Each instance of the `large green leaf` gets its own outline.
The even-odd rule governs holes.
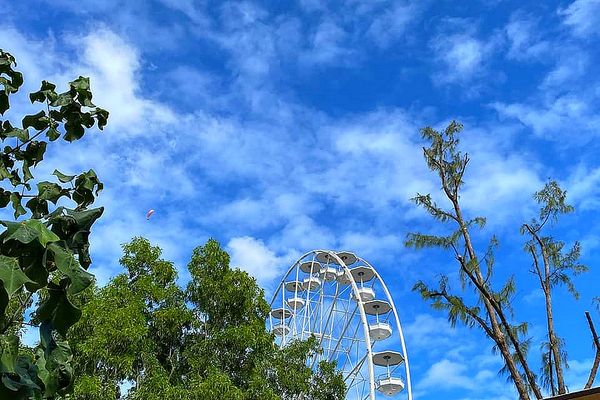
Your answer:
[[[75,175],[67,175],[62,173],[56,169],[55,169],[53,173],[53,175],[57,176],[60,182],[65,183],[72,181],[75,177]]]
[[[84,127],[79,123],[79,120],[74,119],[70,119],[64,124],[65,130],[65,135],[62,137],[67,141],[71,142],[77,140],[78,140],[84,135],[85,131]]]
[[[23,156],[24,159],[27,160],[30,165],[35,166],[42,161],[48,144],[44,141],[34,141],[36,140],[30,142],[27,146]]]
[[[26,244],[31,242],[37,238],[42,246],[46,247],[47,243],[52,242],[59,241],[60,239],[57,235],[48,229],[41,221],[34,219],[22,221],[23,222],[0,221],[4,225],[8,227],[8,235],[5,237],[4,242],[13,239]]]
[[[11,192],[0,188],[0,208],[4,208],[5,207],[9,204]],[[1,180],[1,175],[0,178]]]
[[[81,318],[81,311],[77,308],[69,301],[65,288],[67,285],[62,281],[60,286],[50,281],[48,285],[48,297],[42,301],[36,313],[37,318],[41,321],[49,321],[55,329],[61,334],[66,335],[67,330]]]
[[[8,243],[14,248],[12,250],[20,253],[19,262],[23,271],[32,282],[26,283],[25,288],[32,293],[41,288],[47,286],[48,282],[49,272],[47,266],[46,253],[46,249],[41,246],[38,241],[25,245],[24,245],[19,242],[12,241]]]
[[[4,373],[6,372],[11,373],[15,372],[15,368],[18,355],[19,341],[18,337],[15,335],[0,335],[0,372]]]
[[[2,280],[4,287],[10,296],[13,294],[26,283],[33,283],[21,269],[17,258],[0,255],[0,279]]]
[[[59,207],[48,216],[52,227],[52,231],[59,235],[63,239],[67,241],[67,247],[77,254],[80,265],[86,270],[91,263],[88,238],[92,224],[102,215],[104,209],[102,207],[83,211],[70,210],[63,207]]]
[[[15,371],[19,376],[19,380],[20,384],[28,389],[34,389],[41,390],[40,384],[42,383],[39,378],[37,374],[38,370],[33,361],[30,355],[20,355],[17,360]],[[32,399],[31,395],[28,399]]]
[[[32,214],[32,218],[37,219],[42,218],[49,213],[48,205],[48,201],[39,199],[38,197],[33,197],[26,203],[26,207],[29,208]]]
[[[70,278],[70,283],[67,289],[68,294],[75,294],[80,292],[89,286],[93,280],[93,275],[84,270],[75,259],[72,253],[64,249],[57,244],[52,243],[48,246],[48,250],[52,252],[54,256],[54,262],[59,270]]]
[[[44,80],[42,82],[40,90],[36,92],[30,93],[29,97],[32,103],[37,102],[43,102],[48,98],[51,102],[56,96],[55,90],[56,86],[54,84]]]
[[[8,137],[15,137],[22,141],[23,142],[27,141],[29,138],[29,133],[28,129],[25,129],[13,128],[13,130],[4,133]]]
[[[43,347],[38,347],[35,351],[35,364],[38,370],[38,376],[44,385],[46,393],[56,393],[56,387],[52,385],[52,380],[50,372],[46,369],[46,361],[45,352]],[[40,335],[42,335],[43,324],[40,328]]]
[[[5,311],[9,301],[9,297],[8,293],[4,287],[4,286],[1,280],[0,283],[0,316],[4,316]]]
[[[67,341],[56,340],[52,332],[53,327],[51,322],[43,321],[40,327],[40,346],[36,351],[36,364],[39,371],[38,376],[44,384],[45,393],[43,398],[51,398],[71,386],[73,375],[73,370],[70,364],[72,360],[72,353]]]
[[[38,368],[33,362],[32,358],[28,355],[23,355],[18,357],[14,372],[9,374],[7,373],[3,374],[2,379],[3,385],[0,385],[0,399],[23,400],[42,400],[41,389],[42,383],[38,376]]]
[[[0,114],[4,115],[3,114],[10,108],[8,96],[6,93],[2,92],[0,92]]]
[[[37,183],[38,191],[38,198],[45,200],[49,200],[55,204],[62,196],[68,195],[68,191],[63,189],[60,185],[50,182],[45,181]]]
[[[33,115],[27,115],[23,118],[22,123],[23,129],[27,129],[28,127],[32,127],[39,131],[45,129],[49,126],[50,120],[46,115],[45,111],[41,111]]]
[[[80,208],[88,207],[94,200],[94,194],[97,195],[103,188],[103,184],[99,180],[95,172],[91,168],[88,172],[78,175],[75,181],[75,190],[72,197],[78,204]]]
[[[14,212],[14,217],[17,218],[22,215],[26,214],[26,210],[22,207],[21,202],[21,196],[18,192],[14,192],[10,194],[10,199],[13,206]],[[14,183],[11,177],[11,183],[16,184]]]

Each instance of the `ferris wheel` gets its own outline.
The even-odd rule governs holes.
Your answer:
[[[312,336],[316,338],[322,350],[306,362],[314,368],[320,360],[335,361],[338,369],[342,373],[347,389],[346,400],[374,400],[385,397],[412,400],[412,396],[408,357],[398,314],[389,290],[375,268],[365,260],[350,252],[337,252],[325,250],[312,250],[301,257],[287,270],[272,299],[269,320],[270,331],[274,333],[277,346],[283,347],[295,340],[305,340]]]

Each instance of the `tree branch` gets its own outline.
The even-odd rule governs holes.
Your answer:
[[[587,381],[583,389],[588,389],[592,386],[600,364],[600,341],[597,334],[592,320],[589,312],[586,311],[585,314],[588,322],[589,328],[592,334],[596,351],[595,358]]]
[[[536,252],[533,246],[530,246],[529,249],[533,259],[535,270],[536,268],[536,273],[540,282],[540,284],[543,290],[544,286],[544,285],[542,277],[542,273],[539,267],[539,263]]]

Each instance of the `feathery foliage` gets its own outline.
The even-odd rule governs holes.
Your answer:
[[[537,276],[546,300],[545,314],[548,322],[548,341],[541,350],[543,364],[541,382],[529,367],[528,356],[531,345],[526,322],[515,322],[513,305],[517,289],[516,275],[510,275],[503,283],[494,277],[495,261],[494,253],[498,246],[498,240],[492,235],[485,251],[478,251],[471,236],[474,229],[484,229],[486,221],[484,217],[467,218],[461,206],[461,190],[464,184],[463,180],[470,158],[460,150],[459,136],[463,125],[453,121],[441,132],[427,126],[421,130],[422,137],[429,145],[423,148],[425,161],[430,170],[437,176],[447,209],[442,207],[428,194],[418,194],[411,200],[449,230],[446,235],[434,235],[426,233],[411,233],[407,235],[406,245],[416,249],[436,247],[451,253],[456,262],[461,289],[451,288],[449,276],[441,275],[434,288],[421,280],[413,287],[434,308],[445,312],[451,325],[455,326],[459,322],[470,328],[478,327],[491,339],[493,350],[501,355],[505,364],[500,372],[513,382],[521,399],[529,399],[531,395],[538,399],[543,398],[541,387],[562,393],[566,391],[562,370],[567,367],[567,357],[562,340],[555,333],[553,320],[551,296],[553,288],[563,284],[577,299],[578,295],[571,278],[587,271],[587,267],[579,262],[581,246],[577,241],[569,248],[561,241],[543,234],[544,227],[558,223],[560,215],[573,212],[573,207],[566,203],[566,192],[554,181],[549,182],[532,197],[540,204],[539,216],[521,227],[521,234],[528,234],[530,238],[525,245],[525,250],[531,255],[533,263],[532,272]]]

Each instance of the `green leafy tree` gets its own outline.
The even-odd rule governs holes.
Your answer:
[[[37,113],[24,116],[18,125],[4,116],[10,108],[11,96],[16,94],[23,83],[23,75],[17,71],[15,57],[0,49],[0,114],[4,117],[0,122],[0,139],[4,145],[0,155],[0,208],[12,207],[15,221],[1,220],[0,248],[0,398],[20,399],[39,398],[55,398],[58,394],[70,392],[73,374],[71,350],[64,338],[69,328],[79,319],[81,311],[72,304],[71,299],[91,284],[93,276],[85,270],[91,265],[88,240],[91,226],[102,214],[103,208],[88,209],[103,186],[92,169],[76,176],[54,171],[55,182],[34,180],[34,169],[43,161],[48,145],[61,138],[69,142],[81,139],[87,129],[96,126],[101,129],[107,124],[108,112],[94,105],[88,78],[81,77],[69,83],[67,91],[58,94],[54,84],[43,80],[40,90],[29,95],[31,103],[40,103],[42,109]],[[18,333],[25,323],[40,327],[40,343],[35,349],[27,350],[20,346]],[[31,305],[34,293],[39,297],[33,320],[26,323],[23,311]],[[58,204],[72,204],[72,209]]]
[[[429,194],[417,194],[412,200],[440,222],[454,226],[446,236],[412,233],[407,236],[407,246],[417,248],[436,247],[451,251],[457,264],[461,290],[452,289],[449,277],[442,275],[437,286],[433,288],[421,281],[413,287],[436,309],[446,311],[452,327],[459,321],[467,326],[480,328],[493,343],[493,348],[499,352],[505,362],[502,372],[507,374],[514,384],[521,399],[529,399],[531,394],[538,399],[543,398],[541,386],[563,394],[566,390],[563,371],[567,363],[562,340],[557,336],[554,326],[552,308],[552,290],[559,285],[564,285],[577,297],[571,277],[586,271],[587,267],[579,263],[580,247],[578,243],[566,251],[564,243],[542,233],[548,223],[555,223],[560,215],[571,212],[573,208],[565,202],[566,193],[552,180],[540,191],[534,194],[534,198],[541,206],[539,217],[522,226],[521,233],[530,236],[524,248],[532,257],[532,271],[537,278],[545,298],[545,313],[547,322],[548,342],[542,344],[542,371],[541,384],[529,365],[527,356],[530,345],[526,322],[514,322],[513,300],[516,289],[515,277],[511,276],[499,285],[494,275],[495,262],[494,251],[498,243],[493,235],[486,249],[477,251],[473,238],[473,230],[484,228],[486,220],[482,217],[465,218],[460,201],[464,175],[470,158],[460,151],[458,136],[463,126],[453,121],[446,129],[440,132],[428,127],[421,130],[422,137],[430,144],[422,150],[428,166],[438,177],[443,195],[449,202],[449,208],[440,207]],[[596,371],[592,367],[591,382]]]
[[[213,240],[195,249],[188,267],[191,279],[185,290],[178,288],[176,271],[172,263],[161,259],[161,250],[142,238],[136,238],[125,246],[121,263],[127,271],[113,278],[105,287],[86,291],[82,318],[69,333],[69,342],[73,345],[76,370],[75,399],[115,399],[125,381],[131,387],[123,396],[128,399],[203,399],[280,399],[335,400],[344,398],[345,387],[341,376],[330,363],[321,363],[314,372],[305,361],[318,350],[316,341],[298,342],[280,350],[274,346],[272,335],[267,332],[265,323],[269,308],[256,281],[245,272],[229,268],[229,255]]]
[[[305,363],[319,349],[316,340],[295,343],[280,350],[274,347],[272,335],[265,330],[266,320],[270,308],[255,280],[245,272],[238,269],[230,269],[229,256],[215,240],[209,240],[207,244],[196,249],[188,266],[192,279],[187,288],[187,297],[194,307],[194,311],[199,320],[203,321],[200,331],[190,349],[192,353],[200,356],[190,357],[193,371],[201,377],[205,375],[209,382],[220,376],[223,389],[203,393],[207,399],[216,399],[224,396],[231,391],[244,399],[286,399],[327,400],[342,399],[345,394],[345,386],[340,374],[336,372],[333,364],[322,362],[314,372]]]
[[[115,399],[120,392],[120,385],[127,381],[132,382],[131,398],[144,398],[140,391],[145,382],[161,382],[159,386],[151,384],[154,395],[164,395],[161,389],[177,383],[182,375],[179,371],[184,334],[191,327],[192,313],[185,305],[184,294],[176,284],[177,273],[173,264],[160,258],[161,250],[142,238],[136,238],[124,247],[124,253],[120,261],[127,271],[112,279],[110,283],[102,288],[94,287],[90,292],[90,298],[84,302],[82,319],[70,331],[68,338],[73,347],[75,364],[79,374],[75,387],[75,397],[83,399]],[[168,384],[162,384],[163,379]]]
[[[195,315],[203,322],[201,329],[190,349],[193,353],[203,355],[189,359],[194,360],[191,368],[199,374],[210,374],[214,371],[224,372],[234,385],[244,391],[252,391],[266,399],[275,398],[275,394],[263,381],[263,362],[272,351],[273,339],[265,330],[265,321],[270,309],[263,297],[263,293],[254,280],[245,272],[238,269],[232,270],[229,266],[229,256],[215,240],[210,240],[205,246],[195,249],[188,268],[192,278],[187,288],[187,297],[193,306]]]

